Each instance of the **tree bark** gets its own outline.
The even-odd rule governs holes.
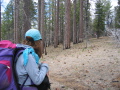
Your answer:
[[[19,27],[19,18],[18,20],[19,16],[19,0],[15,0],[14,2],[15,2],[14,8],[15,6],[14,17],[14,41],[15,43],[19,43],[19,33],[18,35]]]
[[[41,28],[40,25],[41,27],[41,0],[38,0],[38,30],[42,29]]]
[[[73,16],[73,44],[76,44],[77,42],[77,28],[76,24],[77,26],[76,21],[76,0],[74,0],[73,5],[74,3],[74,9],[73,13],[74,11]]]
[[[64,45],[63,49],[69,49],[70,47],[70,0],[65,0],[65,24],[64,37]]]
[[[30,12],[31,0],[23,0],[24,4],[24,12],[23,10],[24,14],[24,23],[23,27],[24,33],[29,29],[31,28],[31,23],[30,16]]]
[[[54,38],[54,46],[55,48],[58,47],[58,41],[59,29],[59,0],[57,0],[57,7],[56,5],[56,1],[55,4],[55,30],[54,30],[55,32],[54,35],[55,33]]]
[[[41,41],[42,45],[42,51],[44,54],[44,45],[45,47],[44,39],[45,41],[44,37],[45,39],[44,34],[44,0],[41,0],[41,19],[40,23],[41,21],[40,30],[42,37],[42,43]]]
[[[83,30],[84,32],[83,27],[84,27],[83,22],[83,0],[80,0],[80,26],[79,24],[80,28],[79,37],[79,42],[82,42],[83,40]]]

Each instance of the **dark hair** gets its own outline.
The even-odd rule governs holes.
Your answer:
[[[26,36],[26,38],[23,42],[23,44],[29,45],[33,47],[35,51],[38,55],[40,57],[42,57],[42,47],[41,40],[34,41],[32,37],[28,36]]]

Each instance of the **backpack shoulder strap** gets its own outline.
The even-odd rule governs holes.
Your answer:
[[[15,68],[14,72],[15,70],[16,80],[17,78],[16,67],[16,63],[19,57],[23,52],[25,49],[24,47],[17,47],[16,49],[15,47],[14,54],[15,52],[14,61],[14,70]],[[27,73],[27,76],[25,80],[19,89],[22,90],[23,87],[29,76]],[[18,81],[18,80],[17,79],[17,81]]]
[[[18,47],[14,49],[14,63],[16,63],[18,58],[19,58],[19,57],[23,52],[25,48],[21,47]]]
[[[22,85],[21,84],[20,90],[22,90],[23,87],[29,76],[27,73],[27,76],[25,80]]]
[[[18,48],[16,47],[13,52],[13,66],[12,64],[13,71],[14,79],[16,83],[16,85],[18,89],[19,90],[21,90],[18,83],[18,76],[16,70],[16,63],[18,58],[22,53],[24,49],[22,46],[22,48],[20,47]],[[25,80],[25,82],[26,82],[26,81]]]

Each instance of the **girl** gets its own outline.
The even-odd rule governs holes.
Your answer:
[[[22,45],[26,48],[23,52],[19,57],[16,64],[16,69],[18,77],[18,82],[21,88],[22,87],[22,88],[22,90],[39,90],[34,86],[36,85],[40,85],[44,79],[47,73],[49,68],[48,69],[48,64],[44,63],[46,62],[40,63],[39,62],[40,58],[42,57],[41,44],[41,42],[40,44],[42,37],[41,39],[41,35],[39,31],[40,30],[35,29],[32,29],[28,30],[25,34],[25,39],[23,43],[25,45]],[[24,84],[23,88],[22,85],[23,85],[24,82]]]

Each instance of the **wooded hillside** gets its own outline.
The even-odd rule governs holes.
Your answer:
[[[31,28],[34,28],[39,29],[42,35],[44,48],[50,45],[54,46],[56,48],[59,44],[63,44],[63,49],[67,49],[71,48],[71,43],[76,44],[80,43],[84,41],[86,42],[86,46],[87,48],[87,44],[90,38],[95,37],[99,39],[99,37],[104,36],[110,35],[112,31],[116,32],[120,27],[120,0],[118,0],[118,4],[112,11],[111,6],[111,1],[109,0],[94,0],[95,6],[94,10],[91,9],[92,3],[91,5],[91,0],[48,0],[50,1],[44,0],[37,0],[37,3],[33,0],[10,0],[3,13],[1,13],[1,26],[0,33],[1,40],[8,39],[16,43],[20,43],[24,38],[24,35],[27,30]],[[2,2],[1,5],[2,7]]]

